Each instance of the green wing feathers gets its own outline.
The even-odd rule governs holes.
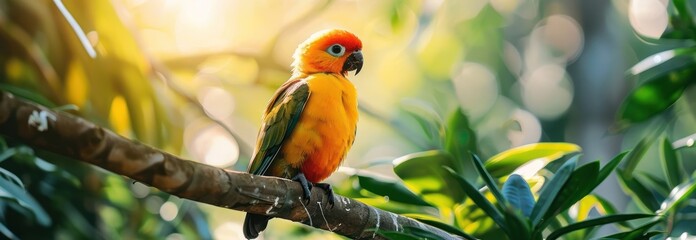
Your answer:
[[[248,172],[257,175],[265,175],[268,169],[277,156],[284,142],[290,135],[293,131],[309,98],[310,92],[306,81],[298,80],[291,80],[282,85],[269,103],[262,120],[262,126],[258,134],[257,147],[255,154],[249,168]]]

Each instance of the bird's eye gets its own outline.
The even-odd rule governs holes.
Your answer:
[[[333,56],[338,57],[342,56],[345,52],[345,47],[339,44],[336,44],[332,45],[326,50],[329,54]]]

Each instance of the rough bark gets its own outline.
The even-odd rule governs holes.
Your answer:
[[[19,99],[8,93],[0,92],[0,134],[19,140],[31,146],[95,165],[112,172],[117,173],[177,196],[199,202],[240,211],[271,216],[302,223],[313,227],[331,231],[353,239],[381,239],[373,230],[398,231],[407,226],[419,228],[447,239],[458,238],[439,229],[402,216],[375,208],[342,196],[336,195],[335,205],[331,207],[327,205],[328,198],[321,188],[313,188],[310,202],[301,201],[302,191],[298,183],[285,179],[251,175],[247,173],[225,170],[200,163],[179,158],[173,155],[132,140],[127,139],[83,119],[66,113],[52,111],[44,107]]]

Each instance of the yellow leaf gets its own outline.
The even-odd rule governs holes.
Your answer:
[[[112,101],[110,110],[109,115],[109,120],[114,131],[120,135],[129,137],[131,134],[130,115],[129,117],[128,107],[124,98],[120,95],[117,95]]]
[[[547,163],[558,159],[567,154],[582,151],[581,147],[575,144],[559,142],[561,143],[537,143],[520,146],[500,153],[490,158],[485,164],[485,166],[492,176],[499,177],[507,175],[511,173],[516,169],[529,161],[537,159],[542,159]]]
[[[66,76],[65,84],[64,93],[68,102],[76,105],[81,108],[83,108],[86,102],[88,94],[89,85],[87,78],[84,68],[80,62],[74,60],[68,65],[68,70]]]

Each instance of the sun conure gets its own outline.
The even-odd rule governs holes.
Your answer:
[[[344,30],[331,29],[315,33],[297,47],[294,57],[292,76],[274,93],[263,115],[261,127],[259,131],[255,151],[248,171],[252,174],[281,177],[299,181],[303,188],[303,197],[308,201],[312,185],[325,189],[329,197],[329,203],[333,205],[333,193],[329,184],[318,183],[325,179],[339,167],[354,141],[358,116],[356,91],[354,86],[346,77],[346,72],[355,70],[358,74],[363,66],[362,43],[354,34]],[[244,234],[247,239],[255,238],[266,228],[269,217],[261,215],[247,214],[244,223]]]

